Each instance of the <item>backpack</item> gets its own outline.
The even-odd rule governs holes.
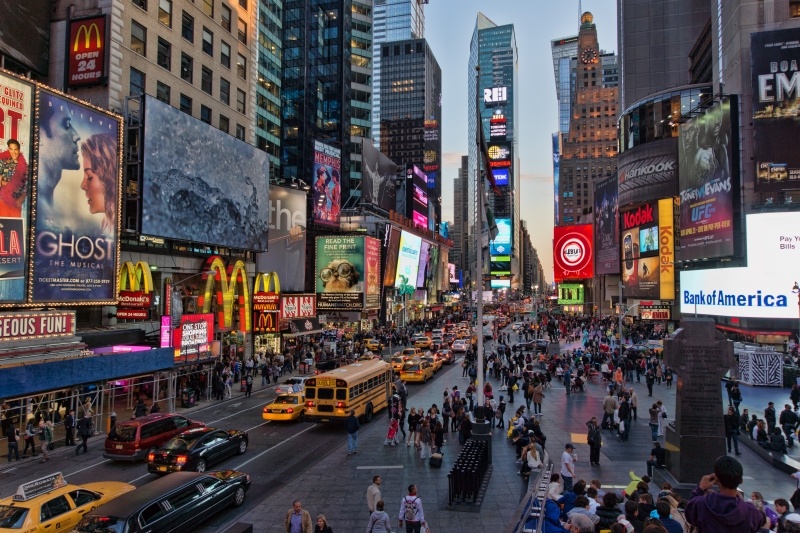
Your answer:
[[[416,507],[415,502],[419,499],[414,497],[414,500],[409,501],[406,497],[405,502],[404,517],[405,521],[416,521]]]

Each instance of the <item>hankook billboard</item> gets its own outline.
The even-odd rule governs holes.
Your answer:
[[[754,137],[754,156],[756,167],[755,190],[760,191],[771,191],[800,189],[800,155],[794,142],[786,141],[800,137],[800,124],[798,120],[798,108],[800,101],[800,28],[751,33],[751,49],[752,105]]]
[[[269,222],[269,166],[266,153],[146,94],[144,108],[144,154],[142,196],[142,233],[178,240],[217,245],[246,250],[263,251],[268,250]]]
[[[645,202],[676,195],[678,183],[678,158],[677,139],[669,138],[646,143],[626,150],[620,153],[618,157],[618,204],[622,206]]]

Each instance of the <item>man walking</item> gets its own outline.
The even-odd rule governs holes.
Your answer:
[[[733,441],[734,450],[736,455],[740,455],[738,439],[739,433],[739,421],[733,406],[729,406],[726,415],[724,415],[724,426],[728,453],[731,453],[731,441]]]
[[[69,411],[64,420],[65,438],[65,446],[75,446],[74,434],[75,422],[74,410],[69,410]]]
[[[91,418],[82,414],[82,415],[77,424],[78,435],[83,442],[77,446],[75,450],[76,455],[80,454],[81,449],[83,449],[84,453],[88,452],[88,447],[87,443],[88,439],[93,433],[93,424]]]
[[[286,533],[313,533],[313,526],[310,513],[302,508],[301,500],[295,500],[293,503],[293,507],[287,511],[285,522]]]
[[[360,428],[360,424],[355,414],[355,410],[351,410],[350,414],[346,420],[345,425],[348,435],[348,456],[353,455],[357,453],[358,433]]]
[[[564,493],[571,492],[573,487],[574,471],[574,461],[575,459],[573,454],[574,450],[573,446],[570,442],[565,445],[565,450],[562,454],[561,463],[561,469],[560,473],[563,481]]]
[[[376,509],[377,502],[382,500],[381,496],[380,487],[382,481],[380,476],[373,476],[373,482],[368,488],[366,494],[366,498],[369,511],[371,515]]]
[[[631,420],[631,411],[627,393],[622,397],[622,401],[619,406],[618,414],[620,422],[620,426],[619,437],[623,442],[628,440],[629,436]]]
[[[421,500],[417,495],[417,488],[414,484],[408,486],[408,494],[401,501],[399,513],[399,526],[402,527],[405,520],[405,525],[406,533],[420,533],[422,525],[426,524]]]
[[[607,428],[613,430],[614,413],[617,408],[617,400],[613,397],[610,388],[603,402],[603,407],[604,413],[601,425],[601,429]]]

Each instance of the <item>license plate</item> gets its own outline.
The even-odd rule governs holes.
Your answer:
[[[163,471],[163,472],[167,471],[167,467],[165,466],[159,466],[158,469],[159,471]]]
[[[123,445],[117,444],[119,445],[115,445],[115,449],[123,449]]]

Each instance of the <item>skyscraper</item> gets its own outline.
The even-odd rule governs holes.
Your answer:
[[[478,156],[476,144],[477,128],[481,127],[489,145],[490,163],[501,194],[489,194],[489,206],[492,210],[501,232],[502,248],[493,247],[492,251],[497,257],[492,260],[494,270],[489,271],[493,279],[492,284],[495,288],[518,288],[521,281],[519,214],[519,175],[516,95],[518,75],[518,54],[514,28],[511,24],[498,26],[479,12],[470,47],[467,82],[468,88],[468,138],[470,227],[480,227],[475,222],[474,202],[476,187]],[[470,269],[474,270],[475,257],[470,257]],[[476,85],[476,67],[481,67]],[[474,235],[470,235],[470,242],[474,242]]]
[[[420,0],[374,0],[372,11],[373,18],[372,25],[372,34],[373,50],[380,50],[384,43],[403,40],[424,38],[424,2]],[[376,147],[380,146],[381,78],[381,69],[382,59],[380,53],[375,53],[372,59],[372,137]]]
[[[461,156],[461,166],[454,181],[454,223],[450,230],[450,237],[454,244],[453,249],[450,254],[451,262],[454,263],[459,271],[463,271],[465,267],[468,248],[468,244],[466,240],[467,233],[465,224],[467,223],[469,215],[468,210],[467,196],[468,176],[467,172],[468,164],[468,156]]]
[[[257,58],[258,56],[255,88],[256,94],[255,119],[255,130],[256,146],[268,153],[272,165],[280,165],[281,149],[281,84],[282,30],[282,0],[260,0],[260,15],[258,19]]]

